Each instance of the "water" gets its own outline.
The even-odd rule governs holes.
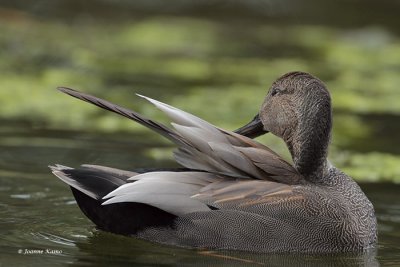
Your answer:
[[[142,167],[175,165],[171,161],[162,159],[156,160],[149,151],[156,149],[169,150],[168,145],[160,140],[145,134],[99,134],[80,132],[53,130],[36,130],[19,124],[8,127],[0,127],[0,225],[0,266],[66,266],[74,264],[80,266],[254,266],[380,266],[400,266],[400,201],[398,197],[400,185],[380,183],[362,184],[363,189],[374,204],[378,218],[379,230],[379,242],[377,251],[371,251],[362,255],[347,254],[329,255],[264,255],[248,253],[182,249],[154,244],[140,240],[111,234],[96,230],[93,224],[85,218],[77,206],[68,187],[49,172],[46,164],[59,163],[74,166],[84,163],[100,164],[117,167]]]

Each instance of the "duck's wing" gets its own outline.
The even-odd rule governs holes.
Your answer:
[[[260,180],[252,180],[244,178],[239,179],[217,174],[205,172],[192,171],[182,172],[164,171],[162,172],[150,172],[136,175],[128,179],[129,182],[120,186],[103,197],[104,201],[102,205],[128,202],[141,203],[149,205],[160,209],[176,216],[182,216],[196,212],[205,212],[213,210],[225,210],[229,209],[238,210],[260,214],[260,211],[254,209],[255,207],[264,206],[276,207],[277,204],[281,205],[285,202],[299,201],[302,196],[295,191],[294,186],[270,181]],[[270,216],[270,214],[261,214]]]
[[[130,182],[125,184],[110,192],[102,198],[107,201],[101,203],[104,205],[127,202],[143,203],[160,209],[174,215],[179,216],[193,212],[209,211],[214,208],[204,202],[191,197],[200,192],[200,190],[210,184],[223,179],[212,173],[193,171],[182,172],[166,171],[157,172],[155,171],[136,175],[128,179]]]
[[[131,119],[161,134],[177,144],[178,148],[174,154],[177,162],[187,168],[206,171],[216,173],[222,173],[232,177],[251,178],[275,181],[287,184],[295,184],[303,179],[293,166],[285,161],[277,154],[265,146],[251,139],[229,131],[223,130],[193,115],[161,102],[144,96],[139,96],[144,98],[153,104],[162,111],[170,118],[173,129],[145,117],[138,113],[118,106],[102,99],[67,88],[58,88],[63,92],[75,97]]]
[[[73,168],[57,164],[54,166],[49,166],[54,174],[72,188],[79,205],[86,215],[91,210],[97,209],[98,215],[89,217],[97,224],[99,216],[106,217],[100,206],[116,203],[138,203],[145,204],[164,211],[175,216],[180,216],[192,212],[209,211],[214,209],[201,200],[192,197],[199,193],[202,188],[206,187],[212,183],[218,182],[223,179],[235,180],[229,177],[225,177],[211,173],[195,171],[152,171],[141,173],[122,170],[96,165],[83,165],[78,168]],[[140,214],[141,210],[136,212]]]
[[[231,209],[247,211],[252,211],[253,207],[258,207],[263,205],[270,206],[283,205],[283,202],[288,203],[294,201],[298,201],[303,198],[302,194],[296,191],[296,185],[289,185],[271,181],[267,181],[242,179],[238,180],[226,179],[221,179],[220,181],[215,181],[200,189],[197,194],[191,197],[217,209]]]

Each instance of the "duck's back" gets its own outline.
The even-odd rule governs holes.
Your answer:
[[[376,242],[376,221],[372,205],[356,183],[350,178],[335,168],[332,168],[330,172],[337,182],[330,185],[298,185],[285,187],[275,192],[261,196],[253,195],[239,201],[232,200],[220,201],[214,199],[214,210],[205,212],[196,212],[187,214],[176,219],[173,226],[147,229],[138,233],[138,237],[162,243],[188,247],[243,250],[247,251],[262,252],[298,251],[307,252],[330,252],[361,251],[373,247]]]

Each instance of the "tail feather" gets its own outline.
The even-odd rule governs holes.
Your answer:
[[[93,165],[86,165],[76,169],[60,165],[49,166],[54,174],[62,180],[71,186],[71,189],[80,209],[99,229],[117,234],[132,235],[149,227],[171,227],[176,217],[176,216],[160,209],[146,204],[129,202],[121,203],[117,203],[110,205],[101,205],[104,202],[103,197],[120,186],[127,183],[127,179],[138,174],[137,173],[99,166]]]
[[[53,173],[55,175],[70,186],[94,199],[99,200],[113,190],[114,190],[120,186],[127,183],[127,179],[135,175],[135,173],[123,173],[116,173],[114,169],[111,168],[107,170],[105,169],[100,169],[95,166],[84,167],[76,169],[61,165],[56,165],[54,166],[49,166]]]

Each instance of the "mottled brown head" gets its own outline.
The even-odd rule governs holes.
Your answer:
[[[299,72],[292,72],[284,75],[275,81],[272,85],[259,112],[259,116],[265,130],[271,132],[288,142],[301,132],[305,131],[309,132],[313,131],[316,125],[321,126],[319,121],[322,120],[329,124],[328,131],[330,131],[331,109],[330,96],[324,84],[318,79],[307,73]]]
[[[251,137],[255,137],[267,132],[271,132],[285,141],[292,155],[295,166],[299,172],[306,176],[312,176],[319,172],[324,166],[329,142],[332,123],[330,95],[323,82],[307,73],[301,72],[290,72],[277,79],[271,86],[258,114],[251,123],[237,130],[238,133]]]

